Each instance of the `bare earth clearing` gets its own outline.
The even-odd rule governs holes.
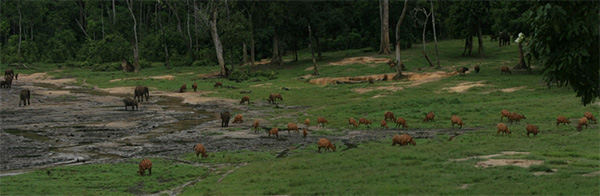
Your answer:
[[[97,163],[121,161],[129,158],[154,157],[158,156],[177,160],[182,154],[192,152],[192,146],[199,142],[207,146],[209,152],[242,150],[263,151],[281,151],[295,145],[304,148],[308,144],[315,144],[317,140],[323,136],[309,134],[309,137],[305,139],[295,133],[289,134],[283,129],[280,133],[280,138],[267,137],[266,131],[273,125],[266,121],[263,113],[269,113],[275,110],[281,110],[261,100],[253,101],[252,105],[259,106],[257,110],[249,111],[245,105],[239,105],[237,100],[227,100],[202,96],[210,92],[191,92],[183,93],[154,91],[150,89],[150,102],[141,102],[137,111],[125,110],[122,99],[133,94],[134,87],[123,87],[104,89],[92,89],[71,85],[74,79],[52,79],[43,73],[27,75],[22,74],[11,89],[1,89],[0,94],[0,124],[0,166],[1,175],[8,175],[37,168],[43,168],[61,165]],[[337,143],[352,147],[361,142],[389,138],[395,134],[408,133],[417,138],[434,138],[440,130],[453,136],[475,129],[416,130],[412,129],[401,131],[391,129],[374,131],[370,130],[345,130],[336,135],[328,135],[327,138]],[[235,110],[243,111],[245,123],[236,124],[230,123],[230,127],[221,129],[218,112]],[[18,92],[26,88],[32,91],[31,106],[18,107]],[[263,131],[256,133],[250,130],[253,119],[260,119]],[[279,107],[301,111],[307,108],[281,105]],[[283,115],[277,118],[292,117]],[[315,130],[313,125],[309,130]]]

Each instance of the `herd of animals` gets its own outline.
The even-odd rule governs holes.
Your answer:
[[[136,86],[134,90],[134,95],[133,99],[129,97],[123,99],[126,111],[129,106],[133,110],[138,109],[138,102],[143,102],[145,97],[147,102],[149,98],[149,88],[145,86]],[[388,121],[394,122],[396,128],[402,126],[403,129],[408,128],[406,120],[402,117],[396,118],[393,112],[387,111],[384,114],[384,119],[379,122],[382,128],[389,128]],[[401,135],[394,135],[392,139],[392,146],[398,145],[403,146],[411,144],[415,147],[416,143],[408,133]],[[2,88],[11,88],[13,78],[16,80],[19,76],[11,69],[5,69],[4,81],[0,81]],[[511,113],[506,110],[501,110],[501,122],[506,117],[510,123],[519,123],[521,119],[527,119],[523,114]],[[584,117],[580,118],[576,129],[580,132],[583,126],[587,127],[589,122],[597,123],[593,114],[589,112],[585,112]],[[332,142],[325,138],[320,138],[317,144],[319,154],[322,148],[326,151],[330,149],[335,152],[337,148]],[[359,127],[362,123],[367,127],[372,126],[372,121],[365,118],[359,118],[358,122],[352,117],[348,119],[348,126]],[[151,175],[152,162],[148,159],[143,159],[139,164],[139,168],[138,173],[143,176],[147,169]],[[208,158],[207,150],[203,144],[198,143],[193,148],[198,159],[200,154],[204,158]],[[25,105],[29,105],[30,92],[27,88],[20,91],[20,99],[19,106],[21,106],[21,100]],[[220,113],[221,123],[221,127],[228,127],[231,115],[228,111]],[[503,123],[497,124],[497,134],[510,135],[511,133],[507,125]],[[535,137],[539,132],[538,126],[529,124],[525,127],[528,138],[531,133]],[[271,93],[266,101],[275,104],[278,100],[283,101],[282,95],[278,93]],[[450,117],[452,127],[458,125],[461,129],[464,124],[460,117],[453,115]],[[556,120],[557,127],[562,123],[563,125],[572,123],[566,117],[562,116],[558,116]],[[302,131],[302,136],[307,137],[311,120],[307,118],[304,122],[305,126]],[[299,134],[300,130],[296,123],[289,123],[287,126],[288,135],[292,129]],[[279,127],[273,127],[268,133],[268,137],[279,137]],[[324,127],[324,125],[329,123],[325,118],[321,116],[317,118],[317,127]],[[434,121],[435,115],[432,111],[425,115],[423,122],[427,122]],[[234,118],[232,123],[243,123],[243,118],[242,114],[237,114]],[[256,133],[258,132],[260,123],[257,118],[252,125],[252,129]],[[243,96],[239,104],[250,104],[250,100],[249,96]],[[511,73],[507,66],[501,67],[501,73]],[[464,74],[469,68],[463,67],[459,69],[459,74]],[[187,90],[185,84],[180,87],[179,92],[183,93]],[[215,82],[214,87],[223,87],[222,82]],[[478,74],[481,68],[477,64],[474,69]],[[198,88],[195,82],[192,86],[195,93]]]

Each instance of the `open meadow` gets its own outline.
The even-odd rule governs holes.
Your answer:
[[[439,42],[441,69],[430,68],[422,56],[420,43],[402,51],[406,78],[399,80],[337,84],[336,81],[355,81],[352,77],[364,76],[378,78],[385,74],[391,78],[395,73],[386,63],[393,55],[378,55],[372,51],[357,49],[323,53],[323,60],[317,62],[320,75],[313,77],[310,51],[300,50],[298,62],[292,61],[291,55],[284,56],[283,66],[257,62],[256,66],[236,66],[235,70],[249,71],[249,79],[239,82],[217,77],[219,68],[215,66],[192,66],[165,68],[162,63],[153,63],[138,74],[119,71],[99,71],[60,64],[33,64],[29,68],[11,67],[20,76],[10,89],[1,89],[2,159],[1,195],[126,195],[135,194],[230,195],[316,195],[349,194],[506,195],[600,195],[600,127],[591,121],[580,131],[575,130],[579,120],[587,111],[600,116],[599,101],[583,106],[570,87],[548,87],[542,79],[541,68],[533,64],[531,74],[524,70],[512,70],[512,74],[501,74],[501,66],[513,67],[518,61],[517,45],[499,47],[488,39],[484,40],[486,58],[461,56],[463,40],[446,40]],[[141,102],[137,111],[125,110],[121,99],[132,96],[136,85],[149,86],[149,101]],[[387,110],[406,120],[408,128],[399,128],[390,120],[388,130],[379,126]],[[244,121],[222,128],[219,113],[243,114]],[[135,172],[141,159],[150,159],[154,163],[151,176],[141,176]],[[411,134],[417,145],[392,146],[392,136]],[[286,130],[287,123],[296,123],[301,130],[307,117],[310,121],[307,137]],[[31,89],[31,106],[17,107],[19,91],[26,88]],[[317,140],[327,137],[336,147],[336,151],[317,152]],[[509,123],[507,118],[500,119],[502,109],[526,116],[519,122]],[[208,152],[208,158],[197,158],[192,146],[203,143]],[[373,125],[348,126],[348,118],[371,120]],[[528,136],[525,128],[528,123],[540,127],[537,136]],[[269,93],[281,93],[283,99],[275,104],[267,103]],[[508,125],[511,135],[497,134],[498,122]],[[465,126],[451,126],[451,115],[460,116]],[[565,116],[572,123],[556,125],[557,116]],[[271,127],[279,127],[279,137],[267,136]],[[317,117],[325,117],[329,122],[323,127],[317,127]],[[430,112],[435,113],[435,121],[424,122],[425,115]],[[251,97],[248,105],[238,104],[243,95]],[[260,121],[259,132],[252,131],[252,122]],[[434,59],[433,44],[428,43],[429,56]],[[470,68],[463,76],[457,72],[460,67]],[[178,93],[182,84],[187,86],[187,92]],[[195,82],[199,88],[196,93],[190,88]],[[481,70],[478,74],[472,69],[480,64]],[[222,82],[224,87],[212,87],[217,82]]]

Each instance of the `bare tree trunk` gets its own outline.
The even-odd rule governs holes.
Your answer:
[[[194,25],[195,39],[195,48],[196,54],[198,54],[199,48],[199,43],[198,28],[198,24],[196,17],[194,17]],[[193,3],[194,8],[196,7],[197,0],[194,0]],[[197,16],[197,9],[195,9],[194,10],[194,16]]]
[[[531,73],[530,69],[525,61],[523,49],[522,42],[521,42],[519,44],[518,42],[519,56],[518,64],[512,69],[527,69],[529,73]]]
[[[438,46],[436,31],[435,14],[433,4],[433,0],[430,0],[430,4],[431,8],[430,12],[432,17],[432,26],[435,44],[436,57],[437,69],[441,68],[439,59]]]
[[[221,66],[221,71],[220,75],[222,76],[226,76],[229,74],[228,73],[225,66],[223,55],[223,47],[220,40],[217,28],[217,17],[218,15],[217,8],[213,8],[209,21],[210,31],[213,42],[214,43],[217,56],[217,58],[220,68]]]
[[[279,43],[277,33],[275,33],[275,35],[273,37],[273,54],[271,62],[271,64],[275,65],[279,65],[282,63],[280,62],[279,61]]]
[[[246,42],[244,40],[243,45],[243,63],[242,63],[243,65],[247,64],[248,61],[247,48]]]
[[[195,61],[196,60],[196,56],[193,51],[193,48],[192,43],[193,45],[190,29],[190,19],[189,6],[190,8],[189,2],[190,1],[186,0],[187,9],[186,14],[187,12],[186,21],[187,30],[188,40],[187,44],[188,46],[188,50],[191,55],[193,60]]]
[[[19,19],[19,34],[18,51],[18,62],[20,65],[22,61],[21,52],[22,35],[22,13],[20,7],[21,6],[16,6],[18,7]]]
[[[465,55],[468,50],[468,56],[472,56],[471,55],[473,44],[473,38],[472,40],[473,35],[470,33],[468,33],[465,41],[465,46],[462,56],[466,56]]]
[[[184,37],[184,35],[181,27],[181,23],[177,10],[177,8],[170,4],[168,0],[167,2],[166,0],[165,1],[170,9],[171,9],[175,16],[177,21],[177,29],[181,36]]]
[[[382,38],[380,47],[379,54],[388,54],[392,53],[389,46],[390,46],[389,29],[389,0],[382,0],[382,8],[379,9],[383,12],[381,16],[381,22],[382,28],[381,26],[382,32]]]
[[[401,57],[400,46],[400,34],[399,36],[400,27],[405,17],[406,13],[408,0],[405,0],[404,5],[401,16],[397,23],[396,28],[396,33],[395,31],[396,37],[396,49],[395,47],[396,53],[396,74],[394,77],[394,79],[399,79],[403,78],[401,65],[403,65]]]
[[[103,16],[104,10],[104,1],[102,1],[101,6],[101,17],[102,33],[102,39],[105,39],[105,32]]]
[[[249,19],[251,27],[250,31],[251,35],[250,46],[251,53],[250,58],[251,66],[254,66],[255,58],[255,46],[254,31],[253,24],[252,15],[248,10]]]
[[[116,23],[115,21],[116,19],[116,15],[115,4],[115,0],[112,0],[112,5],[113,15],[112,22],[113,20],[113,25],[117,24]],[[113,30],[115,29],[113,26]]]
[[[138,40],[137,31],[137,23],[136,18],[133,12],[132,3],[133,5],[133,0],[129,0],[125,2],[127,2],[128,8],[132,17],[134,24],[133,23],[134,39],[133,47],[134,57],[134,72],[137,73],[140,71],[139,56]]]
[[[424,13],[426,17],[423,25],[422,38],[423,46],[423,50],[422,52],[424,56],[428,62],[431,68],[433,65],[431,61],[426,52],[426,46],[425,37],[426,29],[428,21],[428,19],[431,14],[431,12],[429,13],[428,14],[425,8],[422,8],[422,12]]]
[[[320,41],[319,36],[318,37],[315,33],[314,35],[316,43],[316,47],[318,55],[318,60],[321,61],[322,59],[322,53],[320,45]]]
[[[309,37],[309,47],[311,51],[312,56],[313,66],[314,66],[312,75],[319,75],[319,74],[316,62],[313,46],[312,34],[311,27],[312,26],[308,25]]]
[[[485,58],[484,50],[483,45],[483,39],[482,34],[480,21],[478,21],[478,52],[480,56],[480,57]]]
[[[158,12],[156,13],[158,16],[158,22],[160,27],[162,40],[163,42],[165,53],[165,65],[167,69],[170,69],[169,62],[169,55],[168,48],[166,40],[166,38],[160,15],[161,7],[161,5],[157,2],[156,6],[158,10]]]

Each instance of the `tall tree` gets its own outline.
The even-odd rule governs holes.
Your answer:
[[[426,52],[426,41],[425,37],[426,29],[429,18],[431,14],[431,12],[427,12],[427,9],[423,8],[416,8],[413,10],[414,18],[419,22],[423,24],[422,39],[422,44],[423,48],[422,53],[424,57],[428,62],[431,68],[432,66],[433,68],[433,64],[428,56]],[[422,21],[418,19],[417,14],[420,12],[422,12],[425,17]]]
[[[436,68],[438,69],[441,68],[440,65],[438,49],[438,44],[436,30],[436,25],[435,14],[433,4],[433,0],[430,0],[431,11],[432,19],[432,26],[434,39],[435,43],[435,47],[436,57],[437,64]]]
[[[169,55],[168,46],[167,44],[165,32],[162,23],[162,19],[161,15],[162,5],[160,1],[161,0],[157,0],[156,6],[158,11],[157,11],[156,15],[157,13],[158,22],[160,27],[161,35],[163,43],[165,54],[165,65],[167,69],[170,69],[169,62]]]
[[[397,69],[396,74],[394,77],[394,79],[399,79],[403,78],[401,65],[403,65],[401,57],[400,48],[400,34],[399,36],[400,27],[405,17],[407,9],[408,0],[405,0],[401,15],[396,25],[396,71]]]
[[[313,66],[313,71],[312,75],[317,76],[315,75],[319,75],[318,68],[316,62],[313,46],[312,35],[311,35],[312,33],[310,24],[308,25],[309,39],[309,47],[311,51]]]
[[[380,8],[381,28],[381,38],[379,54],[390,54],[391,52],[390,48],[389,27],[389,0],[380,0]]]
[[[220,3],[219,0],[212,0],[200,5],[199,9],[195,4],[193,9],[196,9],[197,16],[196,17],[200,20],[210,33],[215,49],[218,63],[221,69],[220,74],[222,76],[226,76],[229,74],[226,68],[223,56],[223,48],[217,27],[218,9]]]
[[[137,23],[136,18],[133,11],[133,0],[127,0],[127,5],[133,20],[133,26],[134,42],[132,43],[133,47],[134,65],[134,72],[137,73],[141,70],[141,68],[139,62],[139,51],[138,42],[137,27]]]

